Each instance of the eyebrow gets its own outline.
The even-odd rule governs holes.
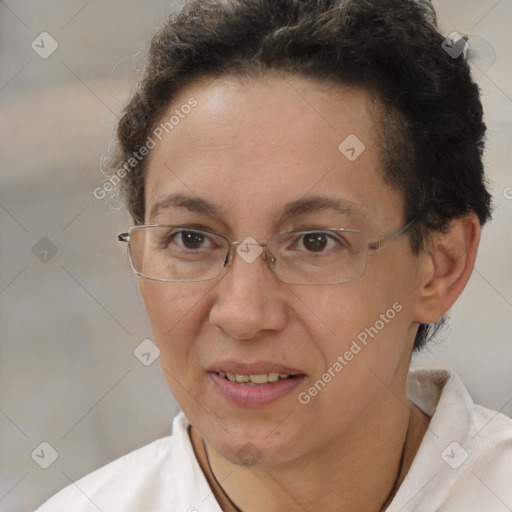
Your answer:
[[[313,196],[299,199],[288,203],[280,210],[275,211],[274,217],[281,222],[297,215],[326,210],[333,210],[340,214],[347,216],[352,216],[363,213],[365,209],[362,207],[345,200],[320,196]],[[172,207],[183,208],[189,211],[215,217],[225,222],[221,208],[202,198],[184,195],[185,194],[173,194],[157,202],[151,209],[149,218],[153,219],[162,211]]]
[[[153,219],[163,210],[173,207],[183,208],[192,212],[204,214],[222,219],[222,213],[218,207],[206,200],[198,197],[187,196],[182,194],[173,194],[155,203],[151,209],[149,218]]]

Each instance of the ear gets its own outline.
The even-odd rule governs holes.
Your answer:
[[[433,233],[428,250],[421,254],[419,258],[421,282],[417,294],[418,299],[415,307],[414,320],[420,323],[432,323],[440,319],[450,308],[462,292],[471,276],[474,266],[481,233],[481,226],[476,215],[472,213],[461,218],[451,221],[447,233]]]

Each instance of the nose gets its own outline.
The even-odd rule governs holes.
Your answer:
[[[242,340],[249,340],[257,337],[258,333],[265,331],[278,331],[284,328],[286,321],[286,311],[282,296],[282,285],[273,274],[266,259],[263,254],[255,259],[244,259],[243,251],[232,255],[230,266],[221,281],[216,288],[217,295],[209,314],[210,322],[232,338]]]

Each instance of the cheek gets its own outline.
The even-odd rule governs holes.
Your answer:
[[[197,286],[192,286],[191,283],[170,283],[153,281],[140,279],[138,285],[140,293],[153,328],[156,334],[164,334],[170,330],[189,314],[193,313],[195,307],[207,293],[207,289],[203,289]]]
[[[385,380],[389,380],[408,348],[407,334],[409,322],[409,314],[401,280],[392,278],[378,280],[370,274],[358,282],[306,291],[299,298],[311,311],[308,322],[308,331],[318,350],[322,355],[322,362],[315,367],[315,378],[321,378],[324,373],[350,376],[350,384],[343,383],[344,391],[347,385],[354,390],[374,372]],[[325,375],[325,379],[330,379],[329,375]],[[341,379],[335,379],[341,385]],[[335,384],[332,389],[337,388]]]
[[[341,425],[347,425],[372,405],[385,387],[391,386],[395,374],[400,367],[408,346],[406,338],[407,325],[406,310],[400,301],[396,300],[398,292],[393,288],[376,286],[374,280],[369,287],[364,280],[352,283],[301,294],[300,301],[306,304],[311,311],[307,326],[311,340],[321,358],[317,358],[314,370],[305,387],[301,391],[299,411],[305,414],[305,420],[315,418],[316,429],[321,429],[324,436],[334,436]],[[326,336],[326,326],[330,332]]]
[[[139,283],[139,288],[151,325],[155,341],[161,352],[160,359],[162,367],[174,373],[184,373],[190,363],[190,359],[195,349],[195,340],[199,338],[198,334],[202,324],[197,319],[204,307],[203,300],[208,291],[203,287],[169,283],[163,283],[145,280]]]
[[[196,404],[201,401],[202,392],[204,385],[205,374],[201,366],[201,357],[198,340],[202,339],[201,333],[205,326],[205,320],[208,306],[206,297],[209,289],[202,283],[194,286],[188,283],[184,286],[180,284],[154,282],[145,280],[139,283],[139,288],[153,330],[154,340],[160,351],[159,363],[164,377],[172,394],[188,418],[195,418],[201,415],[201,409],[196,410]]]
[[[300,296],[300,301],[310,309],[309,329],[313,334],[312,338],[322,344],[324,352],[338,354],[340,350],[349,350],[352,340],[358,340],[364,344],[367,339],[376,336],[375,328],[379,335],[392,330],[396,332],[399,324],[395,321],[398,317],[397,310],[402,309],[401,304],[398,300],[399,294],[386,286],[371,284],[369,279],[367,284],[363,281],[354,282],[306,293]],[[325,331],[329,331],[329,336],[325,336]]]

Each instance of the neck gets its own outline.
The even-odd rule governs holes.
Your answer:
[[[380,417],[379,428],[372,432],[364,426],[368,418],[361,418],[361,429],[355,429],[355,434],[342,435],[335,446],[330,445],[325,451],[312,454],[290,462],[277,465],[245,467],[234,464],[225,459],[210,446],[206,444],[207,454],[203,446],[203,440],[197,430],[191,428],[191,439],[200,465],[218,502],[225,512],[256,512],[272,510],[287,510],[291,512],[307,510],[322,510],[327,512],[358,511],[380,511],[390,503],[408,471],[431,419],[411,403],[408,407],[395,398],[393,411],[389,410]]]

